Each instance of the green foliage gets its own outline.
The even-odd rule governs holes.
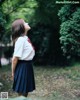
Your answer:
[[[60,18],[62,23],[61,24],[60,30],[61,38],[60,36],[60,41],[62,45],[61,47],[63,51],[64,55],[68,56],[67,57],[67,58],[71,58],[71,56],[75,56],[73,57],[78,56],[80,56],[80,8],[75,6],[69,5],[62,7],[58,14]]]
[[[49,47],[49,41],[50,31],[47,27],[43,25],[43,26],[39,24],[38,24],[34,27],[33,25],[32,30],[30,36],[32,40],[34,45],[35,45],[35,48],[40,59],[41,56],[43,58],[46,54]],[[34,39],[33,37],[34,35]]]
[[[4,25],[6,22],[5,17],[4,19],[4,15],[1,8],[0,9],[0,41],[2,41],[2,37],[4,36],[5,29]]]
[[[11,1],[13,0],[4,0],[4,2],[2,2],[2,4],[0,8],[0,11],[3,11],[1,12],[0,13],[0,20],[2,28],[3,27],[5,27],[0,30],[0,34],[2,38],[1,42],[2,40],[2,43],[8,44],[6,43],[10,43],[11,39],[10,36],[11,38],[11,25],[13,21],[17,18],[22,18],[28,22],[29,22],[29,21],[32,16],[33,15],[36,4],[37,3],[33,0],[26,0],[28,1],[23,0],[19,0],[13,1],[15,0]],[[2,36],[3,34],[3,38]]]
[[[35,16],[36,14],[35,18],[36,16],[37,22],[41,23],[40,22],[46,25],[47,24],[51,24],[52,23],[54,19],[53,20],[53,16],[55,12],[55,0],[49,0],[51,1],[47,0],[43,1],[45,0],[36,0],[38,5],[36,11]]]
[[[33,43],[34,44],[36,48],[37,58],[37,62],[40,61],[44,62],[43,63],[43,64],[48,63],[55,63],[55,59],[58,57],[59,59],[59,54],[58,56],[60,48],[59,43],[59,37],[58,30],[59,24],[59,20],[57,16],[58,11],[60,7],[59,5],[55,5],[55,0],[49,0],[51,1],[47,0],[46,1],[42,0],[36,0],[37,2],[37,6],[34,13],[34,16],[33,16],[31,21],[30,21],[32,28],[33,29],[31,34],[32,34],[31,36]],[[33,38],[34,36],[34,40]]]

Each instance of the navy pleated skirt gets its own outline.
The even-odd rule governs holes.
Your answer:
[[[18,93],[24,93],[33,92],[31,91],[35,90],[35,83],[34,74],[32,61],[19,60],[17,64],[15,70],[14,75],[13,88],[12,86],[13,90],[14,91]]]

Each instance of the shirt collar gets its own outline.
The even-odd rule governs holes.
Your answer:
[[[24,38],[28,39],[28,36],[25,35]]]

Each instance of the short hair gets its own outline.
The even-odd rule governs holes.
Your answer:
[[[12,24],[12,40],[14,40],[24,34],[25,32],[24,20],[22,19],[19,19],[15,20]]]

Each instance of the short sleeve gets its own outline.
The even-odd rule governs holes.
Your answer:
[[[17,57],[21,57],[22,55],[23,50],[24,46],[24,38],[23,37],[19,37],[15,44],[14,52],[13,56]]]

